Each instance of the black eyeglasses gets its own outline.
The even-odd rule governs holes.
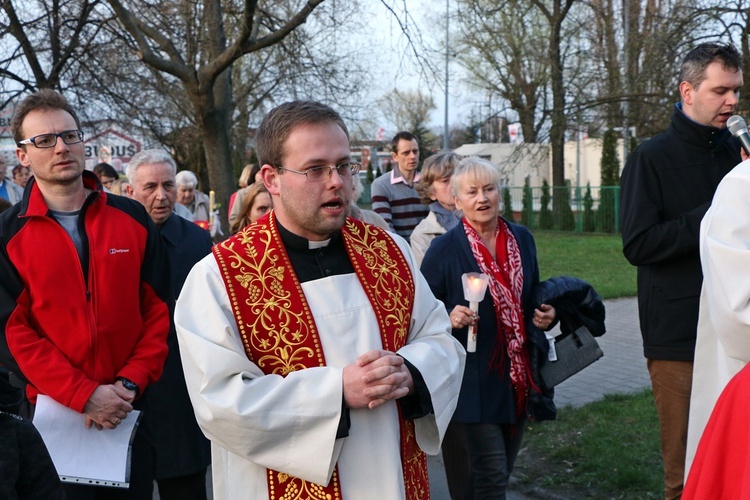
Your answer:
[[[361,168],[361,164],[356,162],[347,162],[334,166],[320,166],[312,167],[304,171],[300,171],[279,166],[277,166],[278,169],[295,173],[301,175],[305,175],[308,182],[323,182],[330,178],[330,177],[335,169],[341,178],[349,178],[358,173]]]
[[[82,131],[78,130],[67,130],[57,134],[53,133],[38,135],[28,139],[16,143],[19,147],[23,145],[32,144],[37,148],[51,148],[55,146],[57,142],[57,138],[60,137],[65,144],[69,145],[82,142],[84,135]]]

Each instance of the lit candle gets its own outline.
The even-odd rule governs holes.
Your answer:
[[[479,273],[466,273],[462,275],[462,280],[464,291],[465,300],[469,301],[471,310],[475,317],[478,310],[478,305],[485,295],[489,280],[487,275]],[[467,343],[467,352],[475,352],[477,336],[475,323],[469,324]]]

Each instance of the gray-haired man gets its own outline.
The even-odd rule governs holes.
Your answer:
[[[147,445],[134,450],[133,467],[148,468],[143,472],[158,482],[160,499],[206,499],[205,476],[210,460],[210,444],[197,425],[187,391],[175,331],[171,328],[168,338],[169,352],[162,376],[144,395],[141,406],[144,410],[139,432],[145,432],[148,436]],[[142,204],[158,227],[169,258],[173,295],[177,298],[187,275],[194,264],[210,253],[212,244],[209,232],[173,212],[177,195],[175,176],[176,166],[170,155],[161,150],[152,149],[140,152],[133,156],[127,169],[129,195]]]

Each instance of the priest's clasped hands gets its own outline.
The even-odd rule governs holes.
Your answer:
[[[344,398],[347,406],[352,409],[363,408],[374,409],[389,401],[401,398],[408,395],[413,388],[413,380],[410,372],[406,366],[402,357],[392,352],[384,350],[373,350],[362,355],[353,363],[344,368],[343,375]]]

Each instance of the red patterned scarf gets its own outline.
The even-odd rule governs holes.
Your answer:
[[[480,235],[464,217],[463,224],[473,254],[481,272],[490,276],[489,287],[497,319],[498,329],[490,367],[502,375],[504,371],[504,350],[510,360],[510,374],[511,382],[516,394],[517,414],[521,414],[525,407],[529,388],[532,383],[529,355],[526,346],[526,335],[522,303],[523,277],[523,268],[520,251],[516,240],[509,227],[499,216],[495,235],[496,259],[492,258],[491,252],[483,242]]]

